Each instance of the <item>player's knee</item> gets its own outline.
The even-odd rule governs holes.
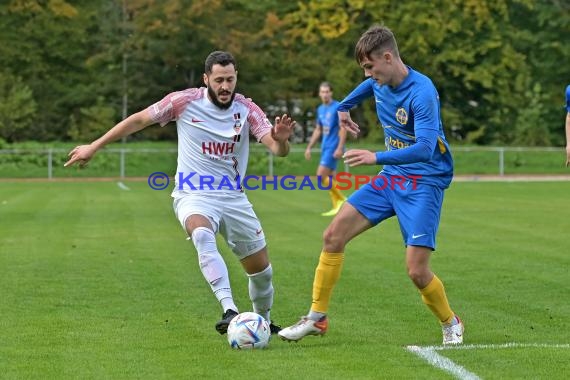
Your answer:
[[[268,268],[270,264],[266,246],[263,247],[252,254],[247,255],[240,260],[241,264],[245,271],[249,274],[253,274],[261,272]],[[238,255],[243,255],[243,251],[247,253],[248,246],[257,248],[257,247],[251,244],[255,243],[249,243],[242,248],[235,247],[234,252]],[[263,242],[256,242],[260,247]]]
[[[325,249],[330,252],[340,252],[343,250],[346,243],[344,237],[333,224],[328,227],[325,230],[323,234],[323,241]]]
[[[417,287],[421,289],[421,288],[425,287],[426,283],[426,279],[429,275],[430,273],[424,269],[423,268],[413,267],[408,267],[407,269],[408,275],[411,280],[416,286]]]
[[[417,270],[410,268],[408,268],[407,273],[409,278],[415,283],[418,281],[421,276],[421,275]]]
[[[215,246],[216,241],[214,232],[208,228],[204,227],[197,227],[192,231],[191,238],[193,243],[199,253],[204,250],[210,250],[212,243]]]

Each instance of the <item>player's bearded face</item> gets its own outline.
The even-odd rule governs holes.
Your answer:
[[[223,88],[214,89],[209,83],[207,87],[210,100],[218,107],[222,109],[228,109],[231,105],[234,99],[235,95],[235,91],[229,91]]]
[[[219,64],[213,65],[211,73],[204,75],[204,81],[207,87],[209,99],[218,107],[222,109],[228,109],[231,105],[235,96],[235,89],[237,78],[237,72],[233,64],[223,66]]]

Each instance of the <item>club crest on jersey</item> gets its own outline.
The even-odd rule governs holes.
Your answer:
[[[234,127],[233,126],[235,132],[238,133],[240,132],[242,126],[241,121],[241,117],[240,113],[234,113],[234,118],[235,122]]]
[[[396,120],[402,125],[403,125],[407,124],[408,118],[408,116],[406,110],[403,108],[399,108],[396,113]]]

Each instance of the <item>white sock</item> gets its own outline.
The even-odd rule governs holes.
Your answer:
[[[239,311],[232,298],[224,298],[220,300],[219,300],[224,311],[224,312],[228,310],[229,309],[231,309],[239,313]]]
[[[458,324],[459,324],[459,320],[457,316],[455,314],[454,316],[450,322],[450,323],[446,325],[448,326],[452,326]]]
[[[200,268],[204,277],[209,284],[214,294],[222,306],[224,312],[228,309],[239,311],[233,300],[227,267],[217,248],[214,232],[206,227],[197,227],[192,233],[192,241],[198,253],[199,262]]]
[[[314,321],[318,321],[322,318],[326,316],[326,314],[324,313],[317,312],[310,310],[308,315],[306,316],[310,319]]]
[[[248,284],[250,298],[252,302],[254,312],[260,315],[269,322],[271,322],[270,317],[270,312],[273,302],[274,289],[272,283],[272,268],[271,264],[269,266],[259,273],[252,274],[248,274],[249,280],[249,286]]]

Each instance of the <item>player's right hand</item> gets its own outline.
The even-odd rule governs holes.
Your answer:
[[[566,148],[567,158],[566,163],[566,167],[569,167],[570,165],[570,146],[569,144]]]
[[[350,113],[348,112],[343,112],[339,111],[338,113],[340,126],[345,129],[355,138],[357,137],[360,130],[359,126],[356,123],[351,120]]]
[[[310,160],[311,158],[311,152],[310,148],[307,148],[305,151],[304,155],[306,160]]]
[[[91,145],[80,145],[71,150],[67,157],[71,157],[64,165],[64,167],[70,166],[77,162],[78,162],[80,167],[84,167],[87,163],[93,156],[97,150]]]
[[[344,153],[343,157],[344,159],[344,163],[348,164],[351,167],[363,165],[372,165],[376,164],[376,156],[375,152],[359,149],[350,149]]]

